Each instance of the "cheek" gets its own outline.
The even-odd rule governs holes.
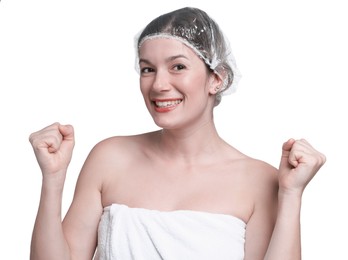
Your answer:
[[[190,80],[188,80],[188,83],[193,91],[205,92],[209,91],[209,79],[206,74],[202,73],[201,74],[197,74],[190,78]]]
[[[139,81],[140,90],[143,95],[145,95],[149,90],[150,83],[148,79],[140,78]]]
[[[197,64],[196,68],[196,72],[193,76],[193,79],[192,79],[196,84],[196,85],[201,87],[202,90],[207,91],[210,85],[211,74],[209,70],[207,68],[203,61],[199,60],[199,64]]]

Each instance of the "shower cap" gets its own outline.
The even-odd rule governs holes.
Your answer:
[[[161,15],[152,21],[139,33],[135,36],[136,56],[136,67],[139,72],[139,50],[141,46],[145,41],[158,38],[166,38],[175,39],[181,42],[193,50],[207,65],[214,72],[221,78],[223,83],[217,95],[218,103],[221,101],[221,95],[225,95],[234,92],[241,77],[231,50],[230,44],[218,25],[213,19],[209,17],[207,13],[197,8],[187,7]]]

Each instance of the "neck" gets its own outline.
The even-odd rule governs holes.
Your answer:
[[[219,136],[212,120],[211,120],[195,128],[187,129],[176,129],[174,130],[164,129],[158,133],[160,133],[159,142],[159,147],[163,156],[167,157],[171,160],[182,160],[187,163],[197,162],[197,160],[205,160],[207,156],[216,153],[224,142]]]

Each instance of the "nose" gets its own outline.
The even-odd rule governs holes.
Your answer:
[[[157,70],[155,74],[155,77],[152,86],[153,90],[158,92],[162,92],[169,91],[170,89],[169,79],[169,75],[163,70]]]

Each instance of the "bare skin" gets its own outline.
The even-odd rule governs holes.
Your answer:
[[[313,148],[307,141],[291,139],[284,143],[279,170],[266,163],[246,156],[220,138],[215,128],[213,118],[214,94],[221,81],[215,74],[209,73],[201,60],[188,48],[178,41],[160,39],[144,42],[141,52],[141,63],[142,73],[140,83],[145,102],[154,120],[163,130],[134,136],[109,138],[98,143],[89,154],[79,176],[73,201],[62,223],[61,214],[61,204],[63,187],[74,144],[73,128],[55,123],[31,135],[30,139],[43,174],[42,194],[38,214],[33,233],[31,259],[92,259],[97,245],[97,228],[104,208],[114,203],[123,204],[133,207],[170,211],[184,209],[232,215],[243,220],[246,224],[245,260],[272,259],[300,259],[301,255],[299,215],[302,193],[308,183],[325,162],[325,156]],[[171,100],[180,98],[180,103],[174,105],[171,111],[159,111],[153,100]]]

